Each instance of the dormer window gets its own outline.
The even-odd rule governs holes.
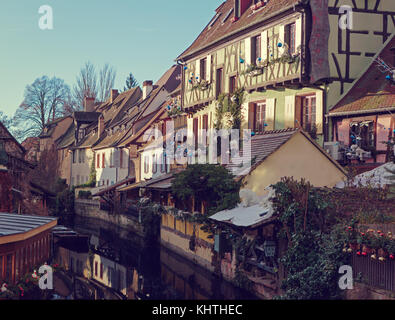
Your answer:
[[[240,18],[241,14],[241,0],[235,0],[235,5],[234,10],[235,14],[235,18]]]

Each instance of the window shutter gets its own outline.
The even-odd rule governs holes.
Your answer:
[[[210,55],[207,56],[206,71],[206,80],[210,82],[211,82],[212,78],[211,74],[212,70],[211,66],[212,64],[212,56]]]
[[[265,120],[267,125],[266,130],[274,130],[275,128],[275,109],[276,99],[274,98],[270,99],[267,99],[266,102],[266,118]]]
[[[251,65],[251,48],[252,48],[251,44],[252,38],[248,37],[250,38],[245,39],[245,62],[247,65]]]
[[[198,118],[194,118],[193,121],[193,131],[194,137],[195,149],[199,148],[198,147],[198,128],[199,120]]]
[[[267,53],[268,47],[268,33],[266,29],[265,31],[261,33],[261,48],[262,54],[261,52],[262,57],[262,61],[265,61],[268,57],[268,51]]]
[[[279,28],[279,43],[280,41],[283,45],[284,44],[286,36],[285,31],[285,25],[280,25]],[[276,45],[278,49],[279,58],[280,57],[283,55],[284,51],[284,45],[280,47],[277,46],[277,43],[274,45]]]
[[[300,45],[301,47],[302,41],[302,18],[300,18],[296,20],[295,25],[295,47],[297,51]]]
[[[113,156],[114,156],[114,165],[116,168],[120,168],[120,155],[121,149],[115,149]]]
[[[303,112],[302,108],[303,98],[300,96],[296,96],[295,107],[295,127],[302,127],[303,125]]]
[[[195,73],[195,80],[197,76],[198,78],[199,76],[199,81],[200,79],[200,60],[199,58],[196,62]]]
[[[253,131],[255,130],[255,104],[253,103],[249,103],[248,108],[248,129],[249,129]]]
[[[319,90],[316,94],[316,120],[317,134],[323,134],[323,91]]]
[[[284,126],[286,128],[295,128],[295,96],[286,96],[285,99],[285,107]]]

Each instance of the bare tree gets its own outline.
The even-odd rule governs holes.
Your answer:
[[[97,98],[97,77],[96,70],[94,66],[91,62],[86,62],[84,66],[81,68],[80,72],[77,77],[76,84],[73,88],[73,93],[76,106],[79,110],[83,109],[84,102],[84,98],[87,97]]]
[[[113,67],[106,63],[100,71],[99,76],[99,83],[98,96],[99,100],[103,102],[107,100],[110,96],[111,90],[114,86],[115,79],[116,75],[116,72]]]
[[[23,103],[18,108],[13,119],[13,124],[19,131],[18,139],[24,140],[27,136],[37,136],[48,122],[52,121],[63,115],[67,97],[70,95],[70,88],[65,84],[64,80],[54,77],[50,79],[46,75],[40,78],[38,78],[30,85],[26,86]]]

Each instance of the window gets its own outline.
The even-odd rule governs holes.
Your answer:
[[[236,76],[233,76],[229,78],[229,93],[231,94],[235,92],[237,88],[237,80]]]
[[[218,97],[223,91],[223,69],[221,68],[216,70],[216,97]]]
[[[310,132],[316,122],[316,99],[315,95],[311,95],[313,96],[307,96],[302,98],[302,109],[303,115],[302,122],[303,129],[308,132]]]
[[[375,147],[375,125],[373,121],[369,120],[369,121],[352,122],[350,126],[350,144],[358,144],[362,149],[367,150]]]
[[[226,22],[226,21],[234,10],[234,8],[231,8],[226,15],[222,21],[222,24]]]
[[[96,278],[98,275],[98,263],[96,260],[95,263],[94,271]]]
[[[152,172],[153,174],[157,173],[157,163],[156,156],[157,158],[156,154],[153,154],[152,157]]]
[[[265,129],[266,107],[266,103],[264,102],[261,102],[257,103],[251,103],[249,106],[249,129],[256,133],[263,133]]]
[[[105,153],[102,153],[102,168],[105,168]]]
[[[123,149],[119,149],[120,160],[119,158],[120,162],[119,164],[120,168],[123,168]]]
[[[100,263],[100,279],[103,279],[103,272],[104,270],[103,263]]]
[[[207,62],[207,58],[205,58],[200,60],[200,79],[202,80],[206,80],[206,74]]]
[[[295,54],[296,52],[296,40],[295,35],[296,25],[297,24],[293,23],[288,25],[285,27],[285,41],[287,44],[289,49],[289,53],[291,54]]]
[[[162,173],[166,172],[166,155],[163,153],[161,157],[162,158],[161,167],[161,171]]]
[[[100,154],[97,154],[97,168],[100,168]]]
[[[110,156],[110,168],[113,168],[114,164],[114,163],[113,159],[114,155],[113,151],[111,149]]]
[[[73,163],[76,163],[76,156],[77,158],[76,153],[78,151],[74,150],[73,151],[73,155],[72,153],[73,161],[72,159]]]
[[[251,55],[251,60],[253,64],[257,64],[257,59],[260,58],[261,58],[261,36],[259,35],[252,38]]]

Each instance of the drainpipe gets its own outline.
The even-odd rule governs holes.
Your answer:
[[[178,60],[177,61],[177,65],[180,65],[182,67],[181,78],[181,107],[183,110],[184,103],[184,99],[183,95],[184,89],[184,68],[186,63],[181,59],[180,59]]]

